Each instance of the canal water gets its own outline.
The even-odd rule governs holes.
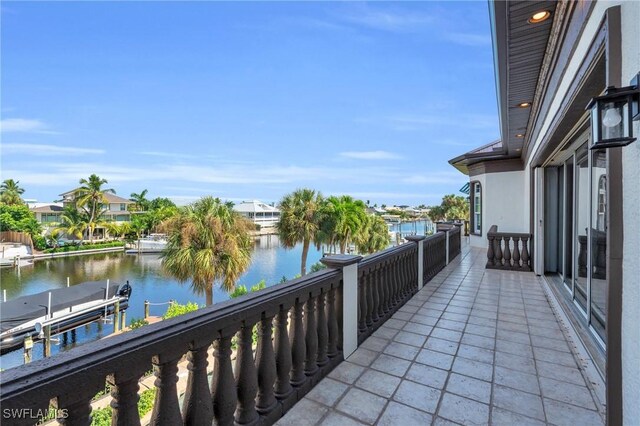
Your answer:
[[[190,283],[180,283],[174,278],[163,272],[160,255],[156,254],[129,255],[122,253],[105,253],[101,254],[76,256],[36,261],[33,265],[23,267],[19,269],[7,268],[0,270],[0,290],[6,290],[8,300],[24,295],[28,295],[66,286],[67,277],[71,285],[88,281],[109,280],[120,283],[129,281],[133,290],[126,313],[127,325],[135,318],[144,318],[144,300],[151,301],[150,315],[161,316],[166,310],[169,299],[182,304],[194,302],[204,307],[206,296],[193,293]],[[264,279],[267,286],[279,283],[284,275],[290,279],[300,272],[301,244],[291,249],[282,248],[277,235],[261,236],[256,240],[249,269],[240,279],[238,283],[249,288]],[[113,323],[98,321],[57,336],[51,348],[53,354],[70,349],[80,344],[101,338],[113,332]],[[423,234],[430,227],[430,222],[418,221],[392,225],[389,230],[404,235],[414,233]],[[0,368],[6,369],[23,364],[23,349],[18,350],[0,356]],[[307,270],[322,257],[322,252],[311,246],[307,261]],[[230,299],[228,294],[217,286],[214,290],[214,303]],[[33,350],[33,359],[43,358],[43,343],[35,343]]]
[[[123,283],[128,280],[133,289],[126,314],[128,325],[135,318],[144,318],[144,301],[148,300],[153,303],[161,303],[174,300],[182,304],[192,301],[204,307],[205,295],[194,294],[189,283],[181,283],[164,273],[161,266],[161,259],[159,254],[128,255],[123,253],[96,254],[35,261],[33,265],[23,267],[18,270],[13,268],[3,268],[0,272],[0,289],[7,291],[7,301],[23,295],[28,295],[66,286],[68,276],[71,285],[87,281],[102,280]],[[279,283],[284,275],[290,279],[300,272],[300,265],[302,246],[298,245],[291,249],[285,249],[280,245],[277,235],[262,236],[256,241],[252,256],[251,266],[237,283],[250,287],[264,279],[268,286]],[[103,337],[113,332],[113,323],[98,321],[58,336],[52,347],[52,353],[68,350],[80,344]],[[0,356],[0,368],[7,369],[23,363],[23,350],[21,349]],[[321,252],[312,246],[309,251],[307,262],[307,270],[321,258]],[[228,294],[217,286],[214,290],[214,303],[229,299]],[[161,316],[166,310],[167,304],[150,306],[150,315]],[[43,355],[43,343],[35,343],[33,350],[33,359],[40,359]]]

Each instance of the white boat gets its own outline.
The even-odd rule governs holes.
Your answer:
[[[151,253],[160,253],[166,248],[167,244],[167,239],[166,234],[161,234],[157,233],[155,234],[151,234],[138,240],[133,247],[126,250],[126,254]]]
[[[70,287],[65,287],[26,296],[22,296],[12,300],[0,303],[2,314],[0,321],[0,351],[4,353],[22,345],[27,337],[41,337],[44,327],[50,326],[53,334],[57,334],[109,315],[113,313],[117,301],[121,310],[126,309],[131,292],[131,287],[128,282],[123,285],[106,280],[81,283]]]

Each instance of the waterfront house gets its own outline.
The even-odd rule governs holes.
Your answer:
[[[135,204],[133,201],[108,192],[103,194],[108,203],[103,206],[103,213],[102,218],[107,221],[112,221],[118,223],[131,221],[131,214],[129,211],[129,206]],[[75,189],[61,194],[63,207],[71,206],[75,206],[75,202],[77,191],[77,189]]]
[[[638,181],[639,143],[604,149],[591,149],[590,118],[584,106],[608,86],[624,87],[640,69],[640,2],[491,1],[490,6],[502,140],[452,160],[456,167],[471,176],[471,244],[464,244],[459,227],[450,227],[429,237],[411,236],[408,243],[365,257],[344,255],[322,259],[329,268],[252,294],[103,340],[86,344],[52,358],[2,372],[2,410],[46,409],[53,399],[54,406],[65,410],[67,424],[89,424],[93,396],[110,383],[114,425],[140,425],[137,405],[140,379],[153,366],[157,391],[150,423],[155,424],[340,424],[489,424],[636,425],[640,417],[640,266],[637,248],[640,244]],[[610,113],[605,124],[615,126],[617,119]],[[637,120],[632,126],[635,137],[640,131]],[[188,353],[188,369],[182,358]]]
[[[280,217],[280,210],[276,207],[257,200],[253,200],[249,201],[244,201],[233,206],[233,209],[254,223],[262,228],[270,228],[275,227]]]
[[[60,223],[61,219],[61,215],[64,209],[62,203],[33,203],[29,205],[30,209],[35,215],[37,221],[45,227],[52,224],[56,224]]]
[[[521,251],[526,247],[529,259],[527,267],[544,280],[561,313],[575,332],[588,364],[606,385],[607,423],[612,424],[638,424],[640,417],[640,267],[638,252],[640,242],[639,195],[640,129],[638,76],[640,71],[640,2],[491,2],[497,90],[502,138],[450,160],[451,165],[469,176],[471,208],[470,244],[487,250],[487,268],[523,269]],[[598,97],[626,87],[629,98],[597,102]]]

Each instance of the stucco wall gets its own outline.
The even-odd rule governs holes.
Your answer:
[[[623,281],[622,340],[623,396],[624,424],[637,425],[640,421],[640,257],[639,253],[640,243],[640,198],[638,189],[640,188],[640,140],[623,149],[623,206],[624,228]],[[622,82],[626,84],[640,69],[640,2],[623,2],[621,11],[623,40],[622,45]],[[635,121],[634,126],[634,135],[640,138],[640,121]]]
[[[483,174],[471,177],[469,181],[478,181],[482,186],[482,237],[471,236],[470,245],[477,247],[487,247],[487,241],[486,234],[492,225],[498,225],[498,231],[509,232],[528,232],[529,227],[528,220],[528,203],[525,203],[525,198],[529,195],[525,191],[525,171],[515,171],[511,172]]]

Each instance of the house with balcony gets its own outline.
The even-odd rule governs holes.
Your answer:
[[[244,201],[233,206],[233,209],[252,222],[262,228],[271,228],[275,227],[280,218],[280,210],[276,207],[257,200],[253,200],[249,201]]]
[[[640,2],[493,1],[489,3],[500,111],[501,139],[450,161],[469,178],[472,213],[469,244],[458,226],[443,227],[432,236],[409,235],[407,243],[368,256],[338,255],[322,259],[328,268],[260,291],[73,349],[55,356],[2,372],[0,403],[14,425],[35,423],[25,415],[52,407],[63,410],[65,424],[90,424],[94,396],[109,383],[113,425],[164,424],[396,425],[473,424],[636,425],[640,418],[640,272],[637,251],[640,242],[638,182],[639,142],[630,141],[640,130],[630,114],[634,94],[618,104],[618,114],[599,109],[600,94],[635,92],[626,86],[640,68]],[[156,392],[152,413],[141,420],[136,403],[147,371],[154,371]],[[603,131],[598,116],[609,129],[625,122],[630,128]],[[585,107],[595,98],[595,122]]]

